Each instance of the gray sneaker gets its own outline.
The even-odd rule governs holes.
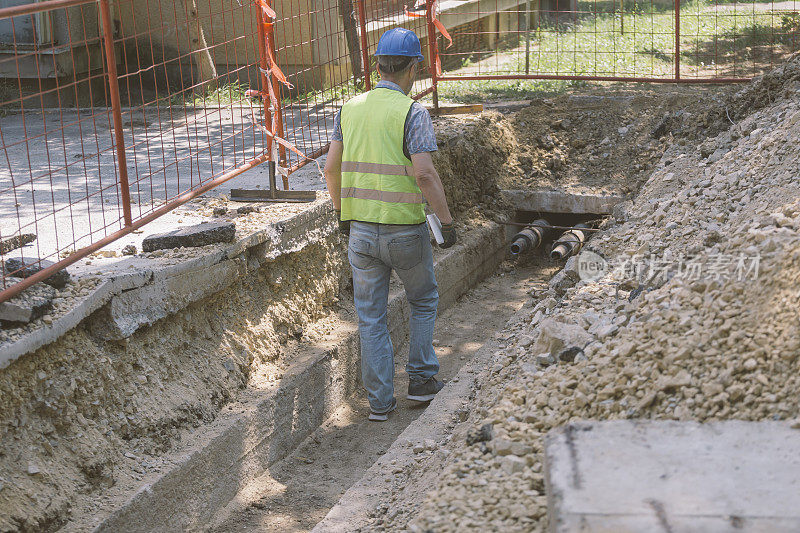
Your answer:
[[[391,406],[387,411],[381,413],[377,413],[371,410],[369,417],[369,421],[383,422],[388,420],[389,413],[393,411],[397,408],[397,404],[396,399],[393,398]]]
[[[426,381],[417,383],[413,382],[409,382],[408,393],[407,399],[420,402],[430,402],[444,386],[443,382],[439,381],[433,376]]]

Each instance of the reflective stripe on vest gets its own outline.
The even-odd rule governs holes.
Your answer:
[[[403,165],[396,165],[377,163],[356,162],[350,161],[343,161],[341,164],[341,172],[350,172],[367,173],[388,175],[411,176],[413,175],[411,167]]]
[[[416,182],[411,162],[403,152],[405,120],[414,101],[400,92],[384,88],[377,88],[351,99],[343,106],[341,115],[343,139],[341,198],[341,220],[356,220],[384,224],[418,224],[425,221],[424,198]]]
[[[350,198],[368,200],[375,200],[388,203],[400,203],[423,204],[425,201],[422,193],[409,193],[385,191],[370,189],[365,189],[353,187],[341,188],[341,198]]]

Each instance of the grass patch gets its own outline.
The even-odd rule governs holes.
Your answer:
[[[216,107],[243,104],[258,103],[257,99],[247,96],[248,86],[242,82],[234,81],[234,82],[218,86],[209,86],[202,92],[197,92],[193,91],[188,94],[177,94],[171,99],[170,104],[174,106]]]
[[[661,8],[650,3],[628,1],[620,11],[618,2],[578,2],[579,17],[567,23],[543,19],[538,28],[532,28],[528,72],[533,74],[670,78],[673,74],[675,53],[674,11],[667,6]],[[681,8],[681,73],[683,77],[748,77],[758,74],[781,60],[784,54],[800,48],[800,32],[797,14],[772,13],[761,3],[715,4],[707,0],[693,0]],[[439,90],[441,98],[459,102],[491,99],[524,98],[567,90],[580,82],[527,80],[497,81],[469,81],[440,83]],[[525,46],[523,38],[511,43],[503,42],[503,50],[485,59],[485,50],[461,57],[461,64],[484,74],[526,74]],[[449,73],[459,75],[458,69]]]

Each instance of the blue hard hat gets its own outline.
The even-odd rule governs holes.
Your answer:
[[[421,52],[421,44],[419,38],[413,31],[403,28],[394,28],[384,32],[379,41],[376,49],[375,56],[387,55],[394,56],[402,56],[415,57],[421,62],[424,58]]]

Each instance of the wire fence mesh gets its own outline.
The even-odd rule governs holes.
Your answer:
[[[566,80],[741,81],[772,68],[800,46],[800,0],[747,2],[708,0],[451,0],[419,2],[352,0],[49,0],[35,3],[0,2],[0,301],[6,300],[32,284],[216,186],[271,159],[272,138],[284,140],[276,155],[288,188],[292,173],[327,150],[335,113],[348,98],[373,87],[379,78],[372,60],[381,33],[401,25],[420,35],[426,60],[411,94],[418,99],[432,93],[436,107],[440,85],[459,92],[467,83],[501,83],[505,80],[562,79]],[[20,281],[30,274],[28,263],[46,270]]]
[[[439,15],[453,37],[453,47],[440,49],[445,79],[559,79],[667,81],[729,81],[750,78],[774,67],[800,46],[798,1],[743,2],[710,0],[526,0],[495,0],[491,2],[460,2]]]

